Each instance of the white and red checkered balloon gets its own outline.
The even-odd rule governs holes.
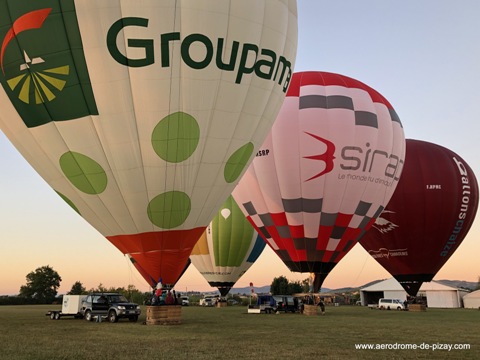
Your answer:
[[[384,97],[372,88],[356,80],[342,75],[323,72],[302,72],[294,74],[282,108],[269,134],[249,168],[234,191],[233,196],[257,231],[288,267],[291,271],[316,273],[314,291],[318,291],[327,275],[372,225],[392,196],[398,182],[403,166],[405,154],[405,139],[402,125],[394,109]]]

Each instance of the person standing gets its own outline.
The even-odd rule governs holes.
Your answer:
[[[319,306],[321,310],[321,314],[324,315],[325,315],[325,304],[323,300],[321,299],[320,298],[318,305]]]

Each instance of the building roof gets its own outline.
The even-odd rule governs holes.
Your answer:
[[[400,284],[396,279],[392,277],[392,278],[381,281],[375,284],[365,288],[362,288],[361,291],[373,292],[380,291],[400,291],[404,290]],[[458,291],[458,289],[453,287],[448,286],[435,281],[429,282],[424,282],[418,291]]]
[[[474,291],[464,296],[464,300],[465,298],[470,299],[480,299],[480,290],[475,290],[477,291]]]

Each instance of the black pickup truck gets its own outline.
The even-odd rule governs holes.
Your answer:
[[[121,318],[128,318],[131,322],[136,322],[141,312],[140,306],[134,303],[130,303],[125,297],[124,295],[117,293],[100,293],[90,293],[83,302],[80,312],[83,316],[85,320],[90,321],[97,317],[107,317],[109,321],[113,323],[118,321]]]

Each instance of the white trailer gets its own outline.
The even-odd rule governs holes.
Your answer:
[[[83,316],[80,312],[82,305],[83,300],[88,296],[86,295],[64,295],[63,298],[61,311],[55,310],[51,310],[46,313],[46,316],[49,316],[53,320],[58,320],[62,317],[67,316],[72,316],[76,318],[83,318]]]

